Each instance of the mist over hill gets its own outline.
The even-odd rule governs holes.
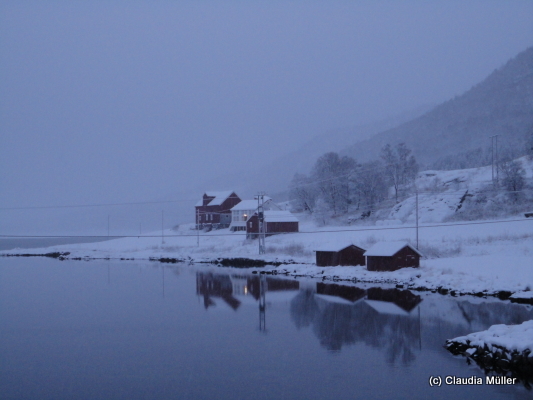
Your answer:
[[[447,158],[463,154],[465,159],[472,158],[469,152],[479,149],[487,159],[487,150],[491,143],[490,136],[497,135],[500,152],[509,147],[520,148],[524,146],[526,134],[533,129],[533,46],[513,58],[463,94],[436,106],[426,105],[394,117],[356,127],[333,129],[317,136],[307,142],[298,150],[273,159],[270,164],[251,166],[246,170],[216,178],[206,183],[214,188],[231,188],[249,197],[261,189],[282,198],[294,173],[308,173],[320,155],[332,151],[352,157],[360,162],[378,159],[381,148],[387,143],[394,144],[405,142],[412,150],[422,168],[433,167]],[[480,166],[472,159],[473,165],[452,167],[453,169]]]
[[[523,145],[526,133],[533,129],[533,47],[530,47],[510,60],[502,67],[494,71],[483,81],[473,87],[465,93],[437,106],[430,111],[412,120],[377,134],[370,138],[352,145],[341,152],[342,155],[348,155],[361,162],[378,158],[380,150],[387,143],[394,144],[404,142],[412,149],[419,163],[423,166],[431,165],[443,157],[479,148],[484,148],[490,145],[490,136],[497,135],[501,147]]]
[[[297,150],[273,158],[271,162],[266,164],[251,165],[245,170],[236,171],[232,174],[214,177],[205,183],[206,187],[222,190],[230,189],[236,191],[240,196],[251,197],[259,191],[264,190],[271,194],[275,195],[278,200],[284,198],[286,189],[295,173],[308,173],[318,157],[327,152],[339,152],[351,145],[356,141],[369,138],[378,133],[396,126],[421,115],[435,106],[427,104],[382,120],[351,127],[332,129],[317,135],[305,143]]]

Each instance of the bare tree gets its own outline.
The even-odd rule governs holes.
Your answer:
[[[525,171],[522,166],[520,162],[516,160],[512,160],[500,163],[500,169],[503,176],[502,183],[506,190],[510,192],[511,198],[515,201],[517,201],[519,197],[519,192],[524,189],[525,185]]]
[[[298,210],[307,211],[312,214],[314,212],[317,196],[317,192],[315,184],[311,182],[310,178],[303,174],[296,173],[293,178],[289,186],[290,198],[295,201],[295,204]]]
[[[350,177],[355,171],[356,161],[349,157],[339,157],[338,153],[331,152],[323,155],[317,160],[313,168],[312,176],[321,197],[335,215],[341,212],[347,212],[350,202]]]
[[[406,143],[400,143],[393,148],[389,143],[381,149],[381,157],[385,165],[385,172],[389,182],[394,187],[395,193],[395,199],[398,203],[398,197],[401,186],[402,188],[413,182],[418,172],[418,165],[415,158],[405,144]]]
[[[376,204],[386,198],[387,194],[387,184],[384,172],[383,164],[379,161],[372,161],[363,164],[358,168],[355,179],[355,192],[357,193],[358,199],[366,208],[373,210]]]

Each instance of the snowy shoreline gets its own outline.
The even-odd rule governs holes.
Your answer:
[[[493,325],[489,329],[448,340],[445,347],[453,354],[466,357],[468,363],[473,361],[482,368],[487,375],[493,374],[520,379],[528,389],[533,381],[533,320],[517,325]]]
[[[316,267],[313,250],[324,245],[352,243],[366,249],[376,242],[412,241],[413,231],[409,226],[399,226],[395,229],[372,230],[375,226],[353,226],[316,228],[313,224],[301,224],[301,233],[271,236],[267,238],[267,254],[258,255],[257,242],[248,240],[242,232],[229,233],[226,229],[196,235],[187,224],[176,230],[169,230],[159,235],[124,237],[101,242],[61,245],[37,249],[17,249],[1,251],[0,256],[47,256],[67,260],[138,260],[196,264],[220,264],[224,266],[251,267],[251,271],[315,278],[324,280],[392,284],[415,290],[427,290],[454,295],[472,294],[478,296],[493,296],[518,302],[533,304],[533,220],[526,219],[522,220],[510,219],[504,223],[488,221],[485,225],[465,224],[441,224],[437,227],[420,225],[420,250],[428,256],[421,260],[420,268],[406,268],[390,272],[380,272],[368,271],[365,266],[343,267]]]

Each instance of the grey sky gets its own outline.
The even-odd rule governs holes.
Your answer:
[[[332,128],[350,126],[386,117],[428,103],[438,103],[465,91],[533,42],[533,1],[446,1],[330,1],[326,2],[282,1],[169,2],[165,1],[136,2],[0,1],[0,207],[138,201],[164,197],[168,193],[182,193],[183,198],[196,198],[202,181],[290,151],[315,135]]]

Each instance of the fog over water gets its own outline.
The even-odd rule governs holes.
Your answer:
[[[522,50],[533,44],[532,1],[335,2],[167,2],[61,2],[1,1],[0,12],[0,234],[107,234],[109,216],[111,234],[131,234],[193,220],[192,207],[203,190],[233,189],[223,179],[291,152],[325,131],[377,121],[426,105],[441,103],[469,89]],[[40,207],[96,204],[100,207],[12,209],[16,207]],[[168,203],[102,206],[108,204],[174,200]]]

